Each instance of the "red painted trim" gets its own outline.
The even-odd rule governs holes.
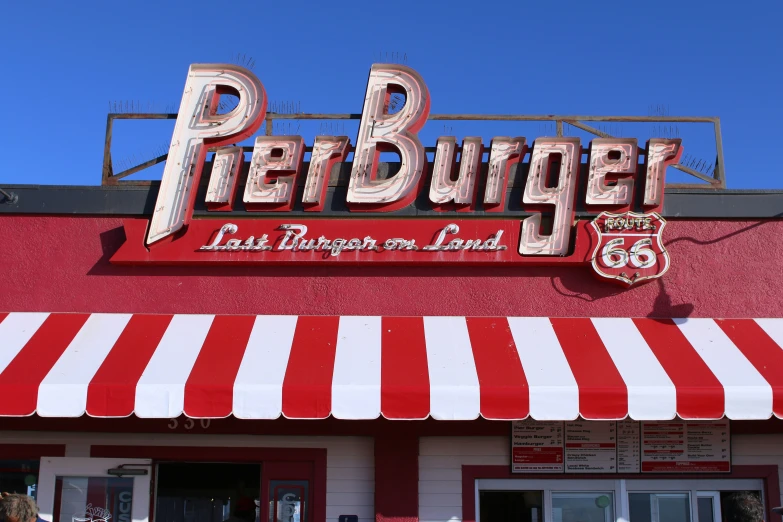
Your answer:
[[[317,448],[302,448],[232,447],[146,446],[129,446],[91,445],[91,457],[116,458],[145,458],[160,461],[175,461],[208,462],[214,461],[229,462],[293,461],[314,461],[319,455],[323,454],[325,460],[326,450]]]
[[[418,468],[419,438],[414,435],[399,437],[384,435],[375,438],[375,522],[418,522],[418,480]]]
[[[33,460],[45,457],[61,457],[65,456],[65,445],[49,444],[0,444],[0,459],[27,460]]]
[[[617,479],[674,479],[678,480],[689,479],[762,479],[764,483],[765,506],[767,513],[780,502],[780,490],[778,466],[772,465],[733,465],[731,473],[721,474],[614,474],[610,475],[602,474],[513,474],[507,465],[491,466],[474,466],[462,465],[462,522],[475,522],[475,479],[592,479],[596,480]],[[769,522],[781,522],[781,516],[772,514]]]
[[[270,481],[307,480],[310,484],[303,522],[317,522],[325,519],[326,499],[326,488],[316,488],[316,471],[318,467],[314,461],[301,461],[297,462],[285,461],[267,462],[263,464],[262,477],[261,506],[269,506],[270,498]],[[326,467],[324,459],[323,472],[323,485],[326,480]]]
[[[327,491],[326,493],[327,475],[327,471],[326,450],[322,450],[313,458],[314,466],[313,495],[314,495],[313,518],[313,522],[326,521]]]

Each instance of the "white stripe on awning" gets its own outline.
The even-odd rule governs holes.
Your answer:
[[[631,319],[623,318],[597,318],[592,321],[628,389],[628,412],[634,419],[645,420],[673,419],[676,415],[676,388]]]
[[[136,389],[136,415],[143,418],[170,418],[180,416],[184,410],[184,390],[187,379],[194,365],[214,318],[214,315],[175,315],[172,320],[152,357],[138,382]]]
[[[530,389],[530,414],[537,420],[573,420],[579,416],[579,393],[578,386],[549,318],[527,318],[509,317],[508,321],[514,340]]]

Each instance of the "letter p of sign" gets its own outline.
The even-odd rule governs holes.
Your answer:
[[[392,211],[410,204],[416,196],[419,185],[423,179],[427,161],[424,148],[416,134],[426,122],[430,107],[430,97],[426,86],[418,73],[405,66],[393,64],[374,64],[371,69],[356,146],[347,197],[349,208],[355,211]],[[378,161],[381,152],[397,150],[401,158],[400,170],[395,174],[384,179],[377,179]],[[389,108],[392,93],[405,93],[405,103],[397,113],[389,114]]]
[[[263,85],[254,74],[244,68],[232,65],[214,64],[193,64],[190,68],[177,118],[166,164],[147,239],[148,244],[158,241],[178,231],[188,222],[208,147],[236,143],[254,134],[265,119],[267,99]],[[240,98],[237,107],[227,114],[217,114],[220,94],[232,94]]]

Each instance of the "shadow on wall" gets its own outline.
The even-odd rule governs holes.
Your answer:
[[[655,318],[687,318],[693,313],[695,306],[691,303],[686,303],[674,305],[670,295],[666,290],[664,280],[659,279],[648,284],[657,284],[659,289],[651,310],[646,317]],[[572,281],[568,278],[556,278],[552,277],[551,283],[554,290],[561,295],[591,302],[632,291],[609,283],[604,283],[604,286],[590,294],[576,290],[570,290],[568,284]],[[584,287],[584,283],[579,283],[575,288]],[[557,285],[559,281],[562,288]]]
[[[699,240],[692,237],[678,237],[666,243],[669,245],[681,242],[687,242],[702,246],[706,245],[715,244],[741,234],[770,223],[779,218],[783,218],[783,213],[779,213],[772,218],[757,222],[740,229],[733,232],[717,238],[709,240]]]

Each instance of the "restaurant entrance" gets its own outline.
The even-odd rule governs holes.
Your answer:
[[[42,519],[54,522],[185,522],[306,522],[313,520],[313,493],[314,463],[307,461],[264,460],[253,462],[203,462],[142,459],[88,458],[59,458],[45,457],[41,459],[38,500]]]

